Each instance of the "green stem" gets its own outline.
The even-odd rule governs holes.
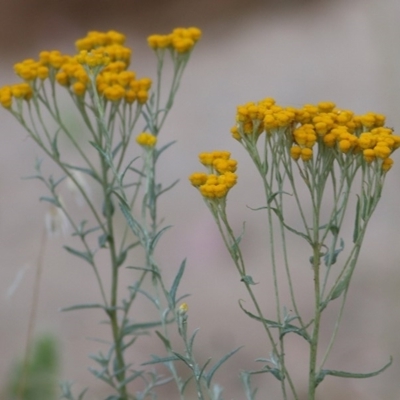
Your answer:
[[[102,181],[103,185],[104,207],[104,213],[106,218],[106,222],[108,239],[110,258],[112,272],[111,279],[111,292],[110,307],[108,311],[113,337],[115,355],[117,363],[117,371],[116,378],[119,384],[118,389],[122,400],[128,400],[126,384],[122,384],[125,380],[125,362],[123,354],[123,344],[121,336],[120,327],[118,320],[117,308],[118,302],[118,266],[112,215],[113,215],[113,207],[111,197],[109,191],[109,187],[107,175],[108,167],[103,157],[101,157]]]
[[[309,371],[309,387],[308,400],[315,400],[317,371],[316,372],[316,367],[318,351],[319,334],[321,315],[320,300],[320,244],[315,240],[313,247],[314,247],[313,256],[314,287],[314,295],[315,303],[313,332],[312,333],[310,348]],[[319,224],[314,224],[314,231],[316,238],[318,235],[318,229],[315,228]]]

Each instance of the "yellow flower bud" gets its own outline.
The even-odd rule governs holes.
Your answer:
[[[302,151],[301,152],[300,156],[303,161],[306,162],[312,159],[313,153],[312,149],[308,148],[304,148],[300,150]]]
[[[136,138],[136,142],[140,145],[146,147],[150,147],[148,148],[154,147],[157,141],[157,137],[151,134],[146,132],[141,132]]]

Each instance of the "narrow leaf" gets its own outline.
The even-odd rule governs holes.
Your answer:
[[[390,357],[390,361],[381,368],[379,370],[368,373],[355,373],[343,371],[333,370],[321,370],[317,377],[316,382],[315,381],[316,386],[320,383],[321,383],[325,376],[329,375],[337,377],[346,378],[353,378],[362,379],[376,376],[384,371],[391,365],[393,361],[393,357]]]
[[[141,364],[142,366],[149,365],[157,364],[161,363],[165,363],[173,361],[177,361],[181,359],[181,357],[173,356],[164,357],[162,358],[152,355],[153,359],[153,360],[145,362]]]
[[[108,164],[108,157],[106,151],[103,149],[96,143],[92,141],[89,141],[89,142],[99,153],[107,162]]]
[[[141,226],[133,217],[128,207],[125,203],[120,202],[119,205],[122,212],[130,228],[135,235],[140,238],[144,238],[145,235]]]
[[[44,201],[52,204],[56,207],[59,208],[61,205],[57,199],[50,197],[43,196],[39,198],[39,201]]]
[[[163,228],[155,234],[155,235],[152,239],[150,245],[150,249],[153,250],[154,250],[159,240],[164,232],[172,227],[171,225],[170,225]]]
[[[264,321],[263,320],[261,317],[257,316],[254,314],[245,309],[241,304],[242,300],[239,300],[239,305],[240,307],[245,313],[247,315],[251,318],[256,320],[260,322]],[[264,320],[270,327],[277,328],[282,327],[276,322],[271,320],[265,319]]]
[[[201,328],[196,328],[193,333],[189,341],[189,348],[192,352],[193,348],[194,342],[196,336],[200,329]]]
[[[135,331],[140,330],[145,330],[162,325],[161,321],[152,321],[150,322],[138,323],[125,326],[123,330],[122,331],[122,335],[126,335],[133,334]]]
[[[158,158],[162,153],[163,152],[171,146],[176,143],[176,140],[175,140],[173,141],[172,141],[164,145],[164,146],[157,150],[157,152],[155,154],[155,160],[159,159]]]
[[[57,142],[58,138],[58,134],[60,130],[61,129],[58,129],[55,134],[53,140],[51,142],[51,147],[53,151],[53,154],[56,159],[59,159],[60,155],[58,148],[58,144]]]
[[[191,363],[189,359],[182,355],[176,352],[174,352],[172,353],[176,356],[182,361],[191,369],[193,370],[193,365]]]
[[[101,182],[98,176],[93,170],[86,168],[72,165],[67,163],[63,163],[63,166],[67,167],[69,169],[76,170],[86,174],[90,176],[97,181],[101,183]]]
[[[282,338],[285,335],[289,333],[294,333],[302,337],[308,342],[311,344],[311,340],[308,333],[304,330],[301,328],[291,324],[288,324],[283,327],[280,337]]]
[[[206,367],[208,366],[212,359],[213,358],[209,358],[205,363],[201,369],[199,374],[198,376],[198,380],[199,378],[200,380],[204,373],[206,376],[205,371]]]
[[[138,371],[129,376],[123,381],[119,383],[118,387],[120,388],[126,385],[134,380],[140,376],[143,375],[143,371]]]
[[[344,241],[341,237],[340,242],[340,247],[332,252],[327,252],[324,257],[324,262],[327,267],[328,267],[336,263],[339,253],[343,251],[345,246],[344,243]]]
[[[356,214],[355,218],[355,222],[353,234],[353,243],[356,243],[357,240],[359,235],[360,225],[360,215],[361,209],[360,211],[361,206],[360,202],[360,198],[357,194]]]
[[[156,194],[157,199],[160,196],[164,193],[168,191],[174,187],[179,181],[179,179],[176,180],[172,183],[166,187],[162,189],[161,190],[161,186],[159,189],[160,189]]]
[[[187,386],[190,382],[194,376],[192,375],[190,375],[190,376],[183,384],[181,388],[181,393],[183,394]]]
[[[210,387],[211,381],[213,377],[213,376],[219,367],[225,362],[233,355],[239,351],[243,346],[241,346],[239,347],[227,354],[218,361],[205,376],[207,384],[207,387]]]
[[[106,245],[110,237],[109,236],[109,235],[104,233],[98,237],[98,244],[100,248],[106,248]]]
[[[155,332],[157,336],[161,339],[164,345],[167,350],[171,350],[171,345],[169,340],[157,330]]]
[[[115,147],[112,151],[112,157],[115,158],[115,157],[118,153],[122,146],[123,142],[121,140]]]
[[[70,253],[85,260],[86,261],[90,264],[93,265],[93,256],[91,253],[87,252],[82,252],[72,248],[68,246],[64,246],[64,249],[68,251]]]
[[[267,203],[269,206],[271,203],[275,198],[278,194],[286,194],[290,196],[293,196],[289,193],[284,191],[278,191],[274,193],[268,198]]]
[[[106,311],[108,311],[108,310],[104,305],[96,303],[90,303],[86,304],[80,304],[68,307],[65,307],[58,310],[64,312],[76,310],[87,309],[100,308]]]
[[[241,281],[242,282],[243,282],[249,285],[255,285],[259,283],[255,283],[253,279],[250,275],[244,275],[246,276],[242,276]]]
[[[181,264],[177,274],[172,284],[171,288],[169,292],[169,296],[172,304],[171,305],[173,309],[175,308],[176,304],[176,293],[180,282],[184,272],[186,264],[186,259],[184,259]]]

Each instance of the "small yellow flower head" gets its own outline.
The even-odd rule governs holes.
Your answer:
[[[384,125],[385,121],[385,116],[381,114],[378,114],[373,112],[369,112],[364,115],[360,116],[360,120],[362,125],[368,129],[376,127],[380,127]]]
[[[95,48],[112,45],[117,45],[122,46],[125,42],[126,37],[121,33],[112,30],[105,33],[106,32],[90,31],[84,38],[78,39],[75,43],[76,47],[78,51],[85,50],[90,51]]]
[[[347,153],[351,148],[351,144],[349,140],[345,139],[339,141],[339,148],[342,153]]]
[[[293,146],[292,148],[291,146],[290,153],[291,157],[296,161],[299,159],[301,154],[302,150],[299,146]]]
[[[137,95],[133,90],[129,89],[125,91],[125,99],[126,103],[131,104],[136,100],[137,96]]]
[[[376,138],[369,132],[365,132],[360,135],[358,142],[359,147],[363,149],[373,148],[375,146],[376,142]]]
[[[125,97],[125,92],[124,88],[121,85],[115,84],[106,88],[105,87],[103,94],[106,99],[110,101],[118,101]]]
[[[201,30],[199,28],[195,27],[189,27],[188,29],[187,27],[187,31],[192,40],[193,40],[196,42],[201,39],[202,34]]]
[[[81,82],[76,82],[72,85],[72,89],[74,93],[78,96],[82,96],[85,94],[86,90],[86,85]]]
[[[329,147],[334,147],[336,143],[336,135],[332,133],[328,133],[323,137],[323,141],[326,146]]]
[[[391,158],[387,158],[383,160],[381,168],[382,168],[382,170],[386,172],[391,169],[391,168],[393,164],[393,160]]]
[[[49,65],[55,69],[57,70],[60,69],[63,64],[67,61],[67,57],[61,54],[61,52],[56,50],[57,51],[51,51],[49,55]]]
[[[171,34],[165,35],[160,35],[156,34],[149,36],[147,40],[149,47],[156,51],[160,49],[170,48],[170,49],[174,50],[179,54],[184,54],[190,51],[201,37],[201,30],[194,27],[188,28],[177,28],[173,30]]]
[[[202,172],[195,172],[189,176],[189,179],[192,185],[196,187],[198,187],[206,183],[207,179],[207,174]]]
[[[12,86],[11,87],[11,92],[13,97],[17,98],[21,98],[25,100],[29,100],[32,96],[33,92],[31,86],[27,83],[19,83],[21,84],[16,84]]]
[[[300,150],[302,151],[301,152],[300,156],[303,161],[306,162],[311,160],[313,156],[313,150],[309,148],[304,148]]]
[[[214,168],[218,173],[222,174],[226,172],[235,172],[237,167],[237,161],[232,159],[227,160],[222,158],[216,158],[218,159],[214,159],[213,164],[212,164]]]
[[[232,135],[233,138],[240,141],[242,138],[240,134],[237,126],[233,126],[230,131]]]
[[[11,87],[7,86],[6,86],[0,89],[0,103],[3,107],[8,109],[11,108],[12,104],[12,94]]]
[[[386,143],[379,142],[374,148],[373,150],[375,154],[376,157],[382,159],[386,159],[390,156],[391,152],[391,151],[389,147],[384,144]]]
[[[171,36],[169,35],[156,35],[156,34],[148,37],[148,39],[147,39],[149,47],[153,49],[154,50],[160,49],[164,49],[170,46],[171,44]]]
[[[185,53],[192,49],[194,45],[194,41],[193,40],[189,38],[184,38],[178,37],[172,39],[172,45],[175,50],[179,53]]]
[[[376,158],[375,153],[373,149],[365,149],[363,152],[363,156],[364,160],[368,163],[372,163],[375,159]]]
[[[142,104],[146,103],[149,97],[149,95],[147,91],[145,90],[139,90],[137,94],[137,99],[140,104]]]
[[[68,75],[65,71],[61,71],[56,74],[55,78],[58,83],[63,86],[67,86],[71,83],[70,82]]]
[[[182,316],[186,314],[188,310],[188,306],[186,302],[185,302],[181,304],[178,309],[178,313]]]
[[[213,166],[214,160],[218,159],[227,160],[230,158],[230,152],[226,151],[214,151],[210,153],[208,153],[204,152],[199,154],[199,159],[202,164],[206,166]]]
[[[321,112],[328,113],[332,111],[333,111],[336,106],[336,104],[332,102],[328,101],[326,101],[318,103],[318,110]]]
[[[221,198],[225,197],[228,191],[228,187],[226,185],[218,183],[211,182],[207,181],[204,185],[200,186],[200,191],[203,196],[210,199]]]
[[[211,200],[224,199],[229,191],[237,182],[237,176],[234,172],[237,167],[237,161],[230,158],[230,152],[226,151],[215,151],[208,153],[204,152],[199,154],[199,159],[202,164],[207,167],[210,173],[209,174],[197,172],[190,175],[189,179],[193,186],[197,187],[204,198]]]
[[[76,60],[77,60],[79,64],[86,65],[90,68],[105,66],[110,63],[110,58],[107,52],[101,49],[95,49],[89,52],[86,50],[81,50],[79,54],[76,56]]]
[[[136,76],[135,72],[131,71],[121,71],[117,76],[118,83],[122,86],[125,87],[129,85],[131,81],[134,81]]]
[[[49,75],[49,71],[48,67],[44,66],[39,66],[37,72],[37,76],[42,80],[43,80],[47,79]]]
[[[235,173],[231,172],[228,171],[223,174],[218,176],[218,183],[223,184],[229,189],[236,185],[237,181],[237,176]]]
[[[146,132],[141,132],[136,138],[136,142],[140,145],[144,147],[153,148],[156,144],[157,140],[156,136]]]

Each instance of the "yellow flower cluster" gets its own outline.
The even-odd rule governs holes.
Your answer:
[[[237,176],[235,173],[237,166],[237,161],[230,158],[230,152],[226,151],[214,151],[210,153],[199,153],[199,161],[207,168],[209,173],[197,172],[193,173],[189,178],[192,185],[198,188],[203,197],[210,199],[216,199],[225,198],[228,192],[237,182]]]
[[[25,81],[25,83],[0,88],[0,102],[3,107],[11,108],[13,97],[28,100],[32,97],[32,93],[40,87],[37,83],[38,78],[42,81],[50,79],[52,83],[56,82],[61,85],[68,88],[74,96],[83,96],[90,88],[90,70],[96,77],[97,90],[106,100],[114,102],[122,100],[130,104],[137,100],[141,105],[148,100],[148,92],[151,86],[151,82],[149,78],[136,79],[136,73],[128,70],[132,50],[124,46],[125,36],[117,31],[102,32],[92,31],[83,38],[76,41],[77,54],[73,56],[63,54],[59,51],[42,51],[39,55],[39,60],[28,59],[16,64],[14,68],[17,75]],[[31,88],[23,96],[14,94],[21,92],[21,85],[27,85]]]
[[[4,107],[9,109],[12,105],[12,101],[13,97],[17,99],[30,100],[33,93],[31,87],[28,83],[21,83],[11,86],[7,86],[0,89],[0,104]]]
[[[236,124],[231,130],[233,137],[239,141],[253,139],[257,140],[260,134],[264,132],[268,135],[284,135],[289,148],[291,157],[296,161],[300,159],[305,162],[312,160],[315,147],[330,149],[337,155],[344,154],[356,157],[360,156],[363,161],[370,164],[375,160],[380,163],[383,171],[388,171],[391,167],[393,162],[389,155],[400,146],[400,136],[393,134],[392,129],[385,127],[385,116],[371,112],[361,115],[355,115],[352,111],[337,108],[333,102],[321,102],[316,105],[306,104],[302,108],[284,107],[276,104],[274,99],[267,98],[257,103],[248,103],[237,107]]]
[[[164,35],[152,35],[148,37],[148,43],[151,48],[155,50],[168,48],[175,51],[180,54],[184,54],[189,52],[193,48],[196,43],[201,37],[201,30],[195,27],[188,28],[177,28],[173,30],[170,34]]]
[[[157,140],[156,136],[146,132],[141,132],[136,138],[136,142],[140,145],[142,146],[151,148],[154,147],[157,141]]]

